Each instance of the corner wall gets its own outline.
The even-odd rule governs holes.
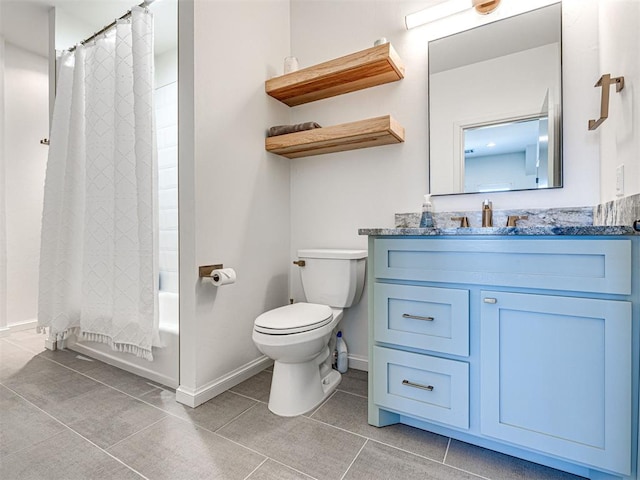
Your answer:
[[[4,53],[4,135],[5,187],[1,193],[5,195],[6,219],[7,277],[6,290],[7,326],[35,321],[37,316],[38,275],[40,246],[40,235],[44,184],[48,147],[40,144],[40,140],[49,136],[48,59],[6,42]]]
[[[5,175],[5,140],[4,127],[5,123],[4,90],[5,63],[4,59],[5,53],[5,41],[3,35],[0,35],[0,140],[0,336],[6,335],[8,331],[7,322],[7,261],[6,228],[6,222]]]
[[[277,73],[285,56],[289,55],[289,0],[244,1],[221,0],[209,2],[180,2],[179,82],[180,122],[179,194],[180,198],[180,334],[181,353],[179,401],[200,403],[228,388],[263,358],[251,339],[254,318],[265,311],[287,303],[290,225],[289,160],[268,154],[264,149],[265,130],[272,125],[289,123],[289,109],[264,94],[264,81]],[[237,270],[236,284],[217,288],[198,279],[198,266],[220,263]],[[184,38],[192,20],[193,39]],[[185,69],[193,69],[193,79],[184,76]],[[192,112],[188,112],[184,101],[191,101]],[[192,48],[193,60],[188,59],[188,48]]]
[[[610,73],[613,77],[625,76],[625,88],[617,94],[614,87],[610,87],[610,102],[609,117],[594,133],[598,135],[600,140],[601,172],[601,203],[640,193],[640,98],[640,2],[629,0],[606,1],[599,3],[599,74]],[[624,193],[620,196],[616,194],[616,170],[618,166],[624,166]],[[598,87],[591,95],[596,96],[601,95]]]
[[[293,108],[291,122],[315,121],[326,126],[386,114],[394,116],[406,129],[406,143],[292,160],[291,169],[291,257],[300,248],[323,247],[367,247],[367,238],[357,235],[358,228],[392,226],[395,212],[419,212],[423,194],[428,191],[427,40],[434,33],[430,25],[407,31],[404,26],[404,16],[429,6],[427,1],[399,1],[389,0],[363,1],[326,0],[318,1],[291,0],[291,34],[292,54],[298,57],[302,68],[372,46],[375,39],[383,36],[389,39],[405,63],[406,77],[401,81]],[[599,179],[598,136],[587,131],[587,122],[599,109],[599,97],[593,93],[593,85],[599,76],[598,41],[593,34],[598,22],[597,0],[565,0],[563,4],[564,188],[555,190],[496,193],[490,196],[495,209],[589,206],[599,203]],[[351,354],[361,361],[356,364],[366,368],[367,348],[367,302],[366,294],[358,305],[346,311],[341,325]],[[435,196],[433,203],[436,211],[480,209],[483,195]],[[297,271],[291,268],[293,297],[304,299]],[[501,8],[514,3],[520,0],[505,0]]]

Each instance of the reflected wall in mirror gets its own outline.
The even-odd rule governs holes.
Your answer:
[[[429,42],[429,86],[430,192],[434,195],[562,187],[561,129],[561,4],[552,5]]]

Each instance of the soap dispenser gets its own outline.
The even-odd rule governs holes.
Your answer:
[[[430,200],[431,194],[426,194],[428,195],[424,195],[424,202],[422,206],[422,211],[420,223],[420,228],[434,228],[433,215],[433,210],[432,205]]]
[[[492,220],[492,203],[487,199],[483,201],[482,214],[482,227],[493,227]]]

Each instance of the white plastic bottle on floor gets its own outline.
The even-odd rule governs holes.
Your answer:
[[[340,330],[337,334],[336,344],[337,356],[337,370],[341,373],[346,373],[348,368],[348,357],[347,346],[342,336],[342,332]]]

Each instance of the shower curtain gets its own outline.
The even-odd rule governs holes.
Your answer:
[[[153,29],[152,14],[144,9],[133,7],[130,19],[118,21],[115,29],[88,46],[78,46],[74,53],[66,52],[61,57],[45,185],[41,245],[38,316],[39,330],[49,327],[51,336],[59,340],[73,332],[79,339],[107,343],[115,350],[152,360],[152,346],[159,346],[157,293],[158,287],[157,237],[156,152],[153,111]]]

